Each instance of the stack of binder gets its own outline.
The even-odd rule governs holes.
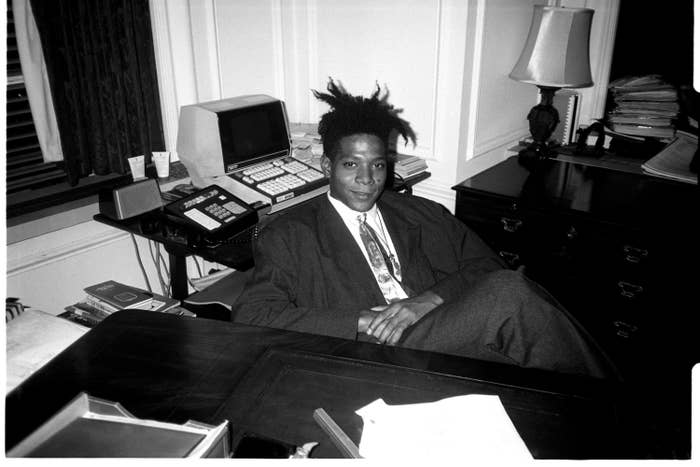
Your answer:
[[[622,134],[668,140],[672,139],[675,134],[675,120],[678,116],[680,108],[676,89],[657,75],[642,76],[622,78],[614,81],[609,85],[610,95],[612,99],[612,109],[607,114],[607,125],[613,130]]]

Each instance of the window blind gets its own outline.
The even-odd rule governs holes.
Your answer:
[[[6,193],[10,194],[25,190],[29,190],[65,181],[66,175],[61,163],[55,162],[45,163],[35,129],[24,83],[17,46],[11,0],[7,0],[7,61],[6,116],[7,120],[6,133]]]

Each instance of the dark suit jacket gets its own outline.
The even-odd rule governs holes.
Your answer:
[[[319,196],[308,203],[292,209],[267,225],[258,238],[255,250],[255,272],[233,307],[236,322],[245,323],[355,339],[360,311],[386,303],[362,252],[340,217],[325,196]],[[503,268],[503,262],[480,238],[439,204],[422,198],[386,191],[377,202],[397,251],[405,285],[417,294],[430,289],[447,301],[455,297],[468,283],[484,273]]]

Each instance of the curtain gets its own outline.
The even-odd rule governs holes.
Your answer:
[[[30,0],[41,39],[58,124],[68,178],[72,186],[77,184],[79,179],[90,174],[105,175],[112,173],[124,174],[128,171],[127,157],[145,155],[147,165],[151,160],[151,152],[164,150],[164,144],[148,0]]]
[[[37,28],[28,0],[12,0],[12,7],[15,23],[16,38],[24,82],[37,136],[45,163],[63,160],[61,144],[47,73]]]

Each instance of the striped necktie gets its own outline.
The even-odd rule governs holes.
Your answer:
[[[388,304],[404,297],[400,283],[401,279],[401,269],[399,264],[393,255],[389,255],[383,246],[376,233],[366,222],[366,213],[362,213],[358,218],[360,236],[370,261],[370,265],[379,286]]]

